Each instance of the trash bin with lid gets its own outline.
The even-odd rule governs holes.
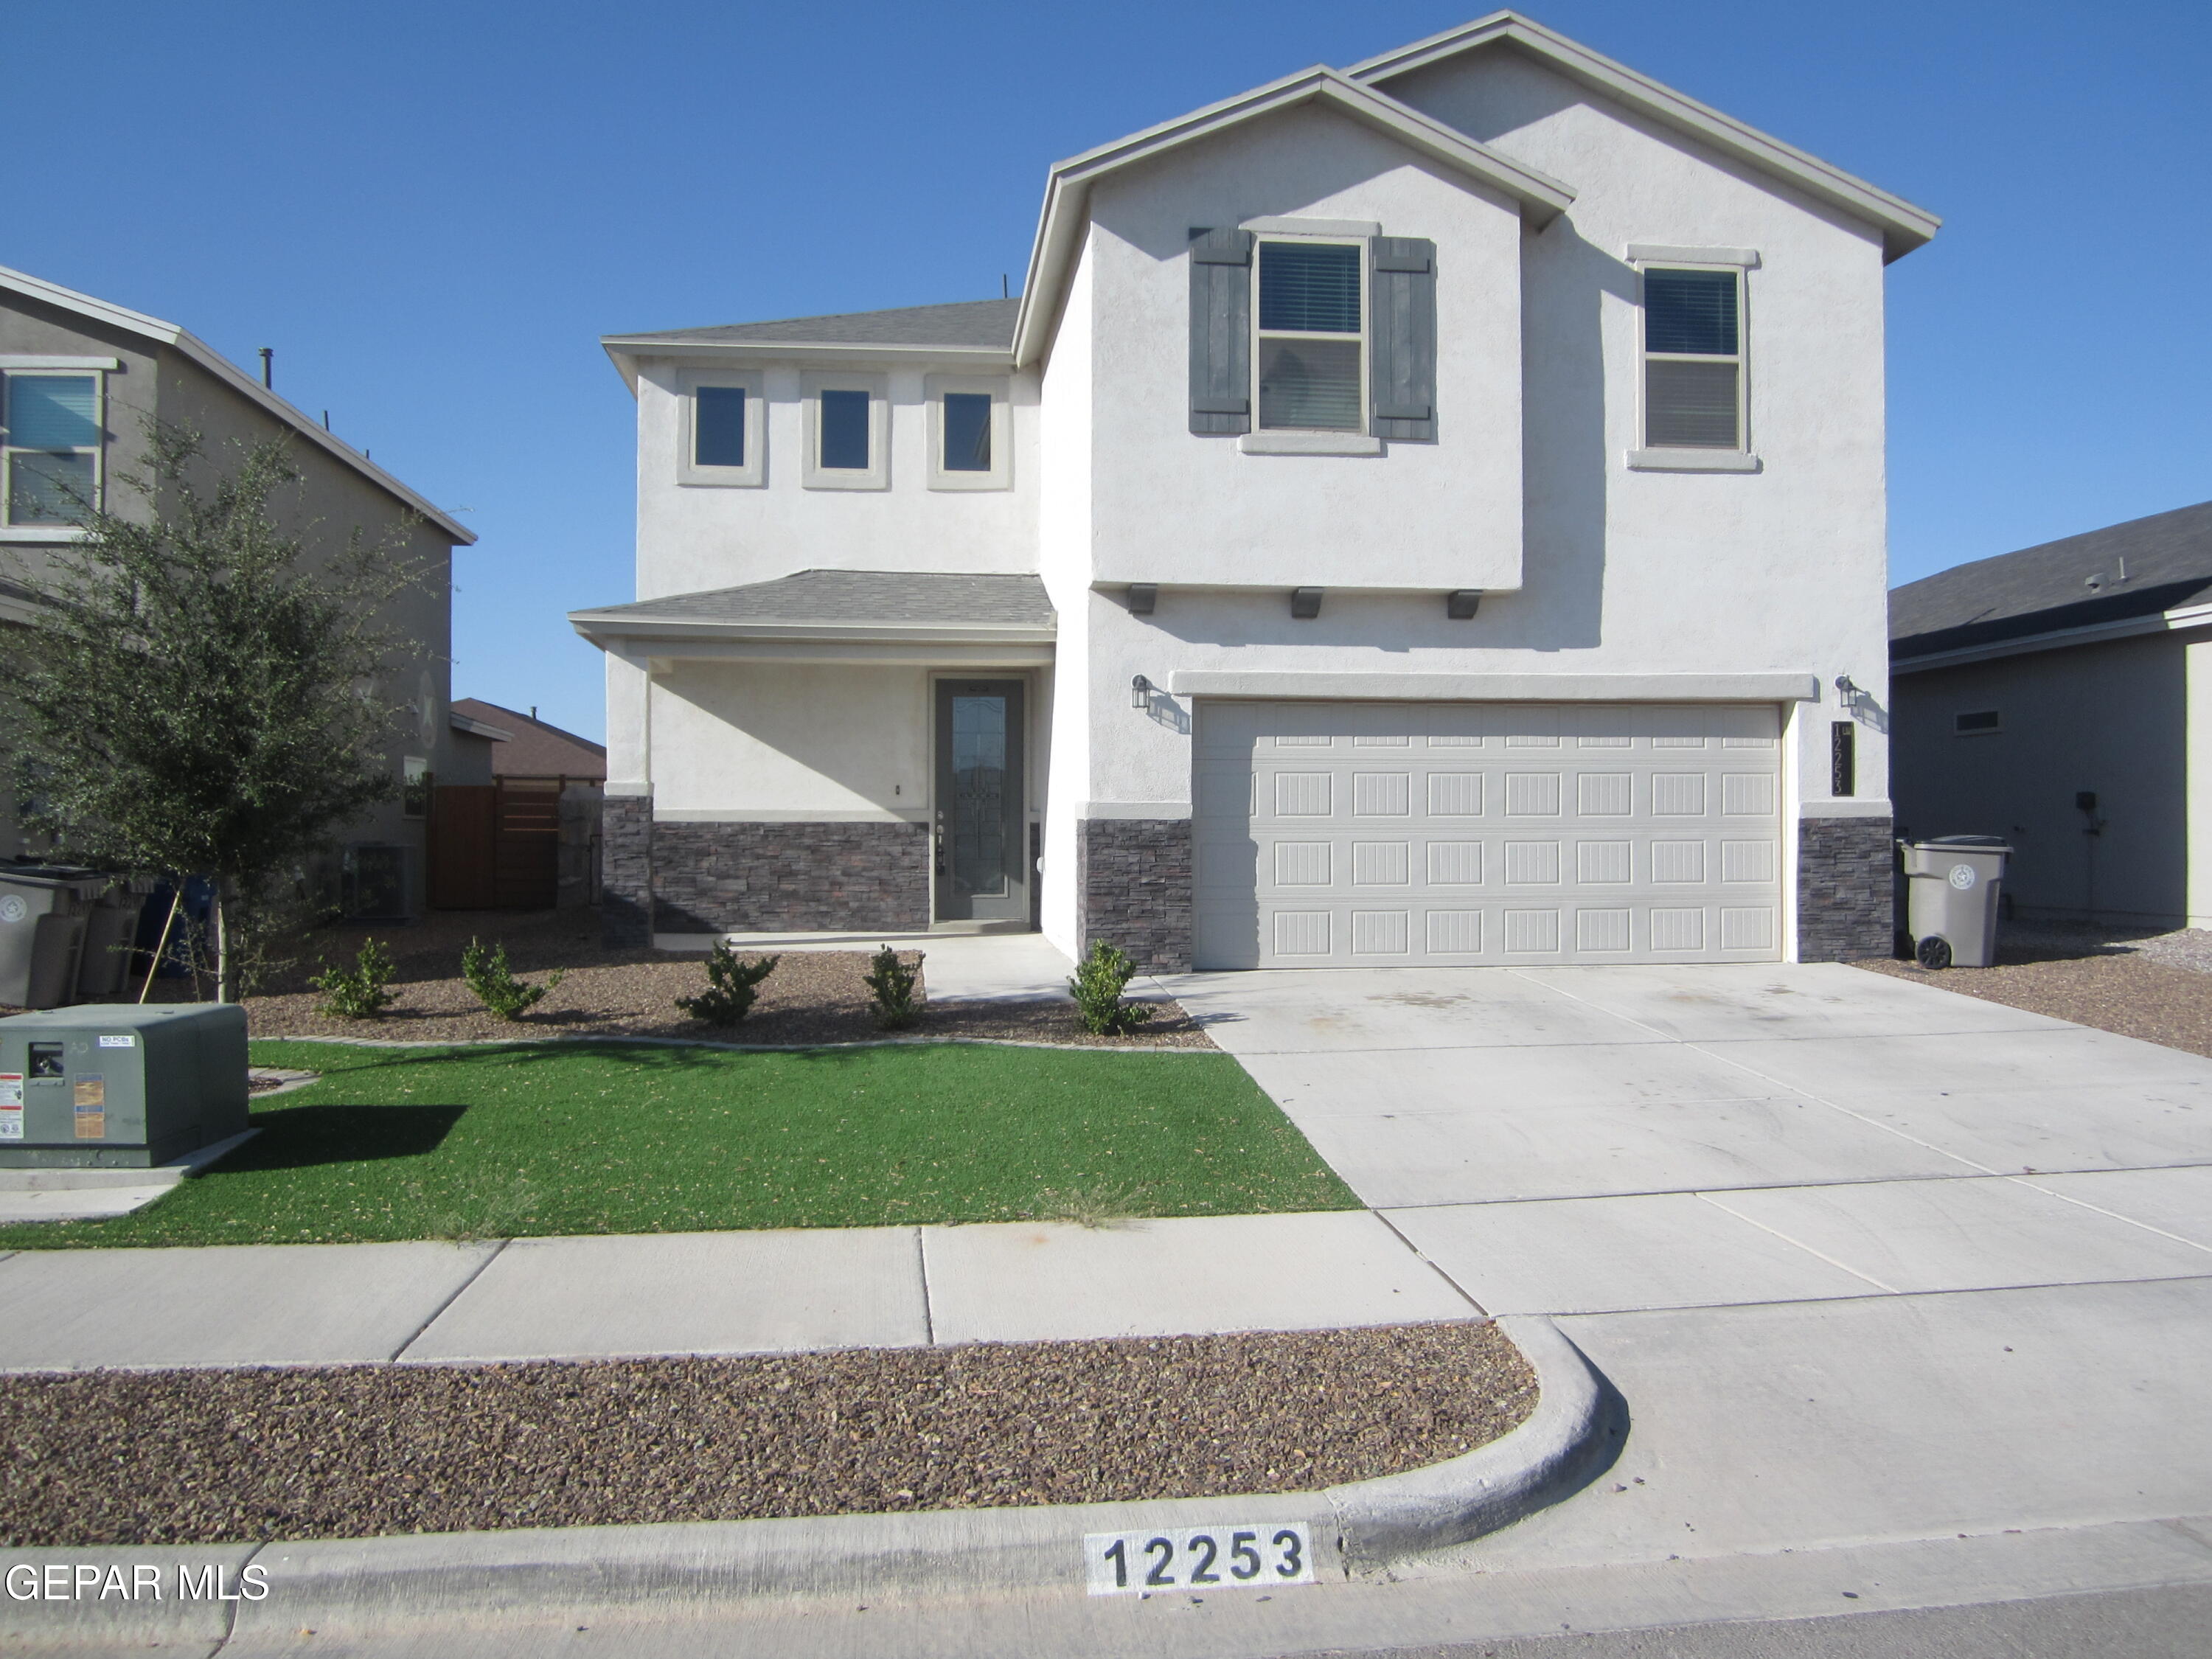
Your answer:
[[[2001,837],[1966,835],[1899,842],[1901,866],[1907,883],[1907,924],[1917,962],[1930,969],[1953,966],[1986,967],[1993,965],[2001,884],[2012,848]]]
[[[31,1008],[52,1007],[70,1002],[74,995],[89,908],[107,878],[73,868],[24,864],[0,865],[0,1004]]]

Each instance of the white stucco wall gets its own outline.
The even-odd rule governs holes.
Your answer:
[[[744,369],[761,374],[768,415],[765,483],[756,488],[678,483],[682,406],[677,384],[682,370],[717,367],[702,360],[653,359],[641,363],[638,392],[638,599],[651,599],[769,580],[808,568],[977,572],[1025,571],[1036,568],[1036,378],[1033,373],[996,376],[1007,383],[1014,450],[1010,489],[932,490],[928,486],[926,376],[975,370],[957,362],[860,365],[886,378],[890,431],[889,485],[884,489],[809,489],[802,483],[803,431],[802,374],[823,364],[745,363]]]
[[[807,819],[925,817],[928,806],[930,754],[928,670],[916,665],[678,661],[655,677],[653,710],[656,816],[699,814],[747,817],[784,817]]]

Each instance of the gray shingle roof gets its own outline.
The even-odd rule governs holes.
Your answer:
[[[668,623],[830,623],[845,626],[870,623],[924,628],[931,624],[1051,629],[1056,616],[1040,580],[1029,574],[890,572],[815,568],[764,582],[609,606],[573,614],[594,619]]]
[[[2212,595],[2212,501],[2172,510],[1954,568],[1892,590],[1889,597],[1892,657],[1904,659],[2051,631],[2151,615]]]
[[[1019,298],[1012,298],[890,309],[606,337],[608,345],[647,342],[690,342],[732,344],[800,343],[1010,349]]]

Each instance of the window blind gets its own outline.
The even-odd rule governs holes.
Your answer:
[[[12,447],[56,451],[98,446],[100,438],[96,421],[96,380],[94,377],[18,374],[7,377],[7,441]]]

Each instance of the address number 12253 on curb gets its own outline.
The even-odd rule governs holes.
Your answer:
[[[1181,1529],[1087,1534],[1084,1540],[1088,1593],[1091,1595],[1142,1594],[1315,1583],[1310,1527],[1302,1522],[1224,1524]]]

